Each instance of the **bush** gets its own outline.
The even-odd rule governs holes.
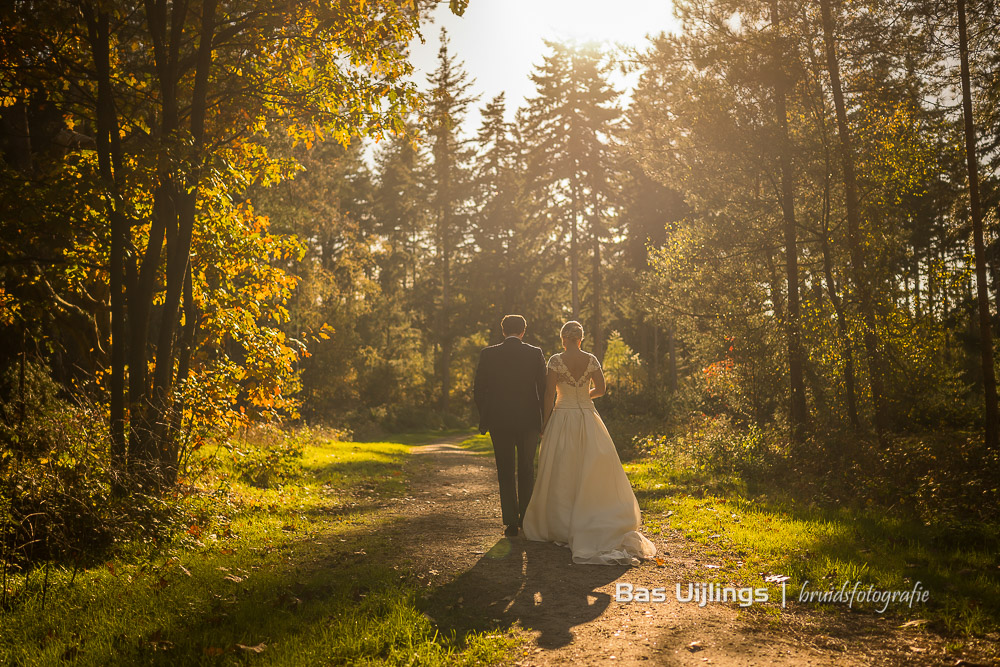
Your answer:
[[[268,488],[285,482],[298,476],[301,472],[301,460],[306,445],[317,436],[308,427],[292,432],[288,432],[271,425],[256,427],[247,431],[242,439],[232,450],[234,471],[244,481],[259,488]]]
[[[755,424],[745,428],[735,427],[727,416],[713,417],[702,416],[694,419],[686,432],[675,439],[675,447],[688,454],[696,466],[715,473],[740,473],[746,475],[759,475],[769,470],[775,463],[780,447],[773,431],[765,431]]]
[[[62,398],[59,386],[52,380],[45,366],[29,362],[25,368],[23,402],[18,373],[12,369],[0,379],[0,395],[4,399],[0,412],[0,440],[4,445],[0,460],[0,520],[4,536],[4,568],[27,569],[37,562],[56,559],[81,564],[99,557],[117,542],[136,540],[156,542],[173,521],[174,507],[168,501],[138,493],[122,493],[122,479],[113,466],[103,405],[84,403],[73,405]]]
[[[671,435],[653,435],[636,439],[636,447],[651,458],[687,470],[715,475],[720,481],[745,482],[752,491],[773,495],[778,489],[796,498],[816,504],[883,507],[897,515],[917,519],[947,534],[983,533],[983,526],[995,526],[1000,517],[1000,453],[984,451],[981,433],[966,431],[887,435],[881,438],[848,430],[818,430],[797,444],[787,440],[788,426],[780,419],[766,426],[736,424],[726,416],[712,417],[699,413],[692,414],[686,426]]]

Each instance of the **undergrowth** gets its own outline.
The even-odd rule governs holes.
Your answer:
[[[896,440],[888,447],[861,441],[850,442],[855,464],[842,465],[844,442],[829,437],[792,445],[772,431],[736,428],[724,420],[703,419],[673,437],[650,438],[645,444],[645,456],[626,465],[650,532],[682,536],[708,545],[715,560],[691,574],[696,579],[770,587],[776,595],[778,582],[785,580],[789,597],[806,590],[839,590],[842,586],[905,591],[918,584],[929,592],[926,604],[890,606],[885,613],[893,617],[930,621],[933,628],[952,636],[1000,638],[1000,544],[996,508],[989,499],[996,491],[969,483],[969,478],[985,479],[981,471],[968,472],[962,460],[976,444],[965,434]],[[863,609],[877,614],[876,605],[861,605]]]
[[[400,443],[349,443],[304,430],[283,443],[276,433],[268,433],[258,447],[279,453],[262,455],[253,466],[223,450],[204,454],[217,460],[162,501],[172,505],[170,527],[162,529],[155,540],[123,541],[104,551],[99,562],[80,567],[54,557],[8,575],[7,587],[13,592],[0,622],[0,664],[246,664],[489,664],[500,662],[516,641],[510,633],[445,634],[417,608],[420,581],[390,559],[384,531],[392,526],[383,506],[407,492],[402,464],[410,447]],[[261,476],[262,461],[277,461],[275,469]]]

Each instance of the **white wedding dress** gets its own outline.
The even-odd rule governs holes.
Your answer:
[[[592,354],[582,378],[573,377],[559,353],[549,359],[547,367],[558,375],[555,406],[541,439],[538,469],[531,498],[523,522],[524,535],[530,540],[554,542],[570,546],[574,563],[601,564],[631,564],[635,560],[655,557],[656,547],[638,531],[641,520],[639,507],[611,437],[589,395],[592,375],[601,368],[598,360]]]

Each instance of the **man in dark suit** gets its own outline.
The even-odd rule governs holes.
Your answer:
[[[526,320],[521,315],[506,315],[500,323],[504,338],[504,342],[482,349],[474,380],[474,399],[480,415],[480,433],[490,433],[497,466],[502,515],[506,536],[516,536],[530,499],[534,480],[534,459],[541,428],[542,402],[545,389],[546,367],[541,349],[522,342],[526,327]]]

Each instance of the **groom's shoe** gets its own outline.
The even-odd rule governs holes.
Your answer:
[[[503,534],[507,537],[516,537],[518,534],[518,526],[515,524],[511,524],[513,525],[506,526]]]

